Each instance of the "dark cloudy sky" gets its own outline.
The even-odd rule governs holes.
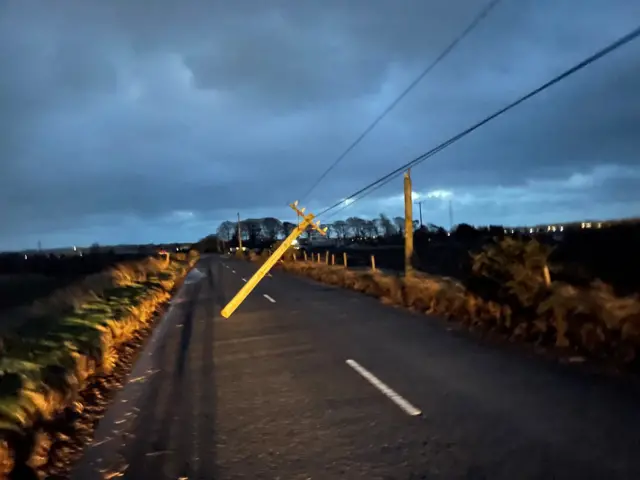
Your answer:
[[[288,207],[389,103],[462,31],[487,1],[461,0],[122,1],[54,1],[5,0],[0,8],[0,249],[32,248],[41,239],[43,246],[194,240],[215,230],[219,222],[241,212],[242,217],[276,216],[294,218]],[[455,222],[521,224],[638,215],[640,201],[640,41],[627,46],[473,134],[423,164],[413,172],[415,194],[430,198],[424,205],[425,220],[448,226],[447,198],[453,199]],[[640,0],[504,0],[487,19],[398,106],[322,183],[306,204],[312,210],[331,204],[477,121],[639,25]],[[346,215],[401,214],[401,179],[340,213]]]

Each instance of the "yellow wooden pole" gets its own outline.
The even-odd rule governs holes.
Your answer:
[[[297,237],[305,231],[308,226],[311,226],[319,231],[322,235],[326,235],[326,227],[323,231],[319,226],[319,221],[315,224],[313,224],[314,215],[308,214],[303,217],[303,220],[291,233],[254,274],[243,286],[221,311],[221,316],[228,319],[233,313],[257,285],[260,281],[279,260]],[[304,214],[304,209],[297,209],[297,201],[290,206],[300,214]]]
[[[414,242],[413,241],[413,225],[412,202],[412,185],[410,173],[410,168],[404,175],[404,193],[405,215],[405,228],[404,226],[405,234],[404,250],[405,264],[405,276],[409,276],[413,274],[413,269],[412,262]]]

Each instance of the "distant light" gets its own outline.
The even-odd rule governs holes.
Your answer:
[[[559,227],[561,233],[562,231],[563,233],[564,227],[562,225]]]
[[[25,261],[26,260],[28,259],[28,255],[26,253],[24,256]]]
[[[74,252],[77,251],[77,247],[75,246],[73,246],[73,250]]]
[[[533,227],[532,229],[531,227],[529,230],[529,233],[533,233],[534,231]]]

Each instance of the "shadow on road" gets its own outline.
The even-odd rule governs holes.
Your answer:
[[[201,289],[202,282],[194,285],[194,290],[190,299],[184,315],[184,321],[182,325],[180,339],[180,346],[178,356],[176,373],[179,377],[183,377],[188,354],[189,346],[192,338],[194,317],[202,287]]]
[[[224,299],[219,282],[221,272],[206,268],[207,278],[192,285],[187,295],[189,301],[182,306],[183,312],[154,353],[154,369],[158,370],[153,376],[138,407],[140,411],[132,432],[133,437],[127,445],[125,456],[129,465],[123,478],[139,479],[148,478],[216,478],[216,440],[214,431],[216,420],[216,390],[214,356],[214,320],[219,314]]]

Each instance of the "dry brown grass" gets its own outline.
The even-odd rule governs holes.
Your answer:
[[[553,282],[538,306],[534,318],[517,318],[511,306],[486,300],[466,289],[462,284],[451,279],[420,274],[408,278],[368,271],[357,271],[323,264],[299,261],[288,261],[280,264],[284,270],[303,275],[324,283],[358,291],[380,299],[385,304],[407,307],[412,310],[456,320],[471,326],[501,333],[514,340],[558,347],[582,355],[628,364],[636,360],[640,351],[640,300],[637,296],[617,297],[610,287],[598,281],[589,288],[578,288],[558,282]]]

